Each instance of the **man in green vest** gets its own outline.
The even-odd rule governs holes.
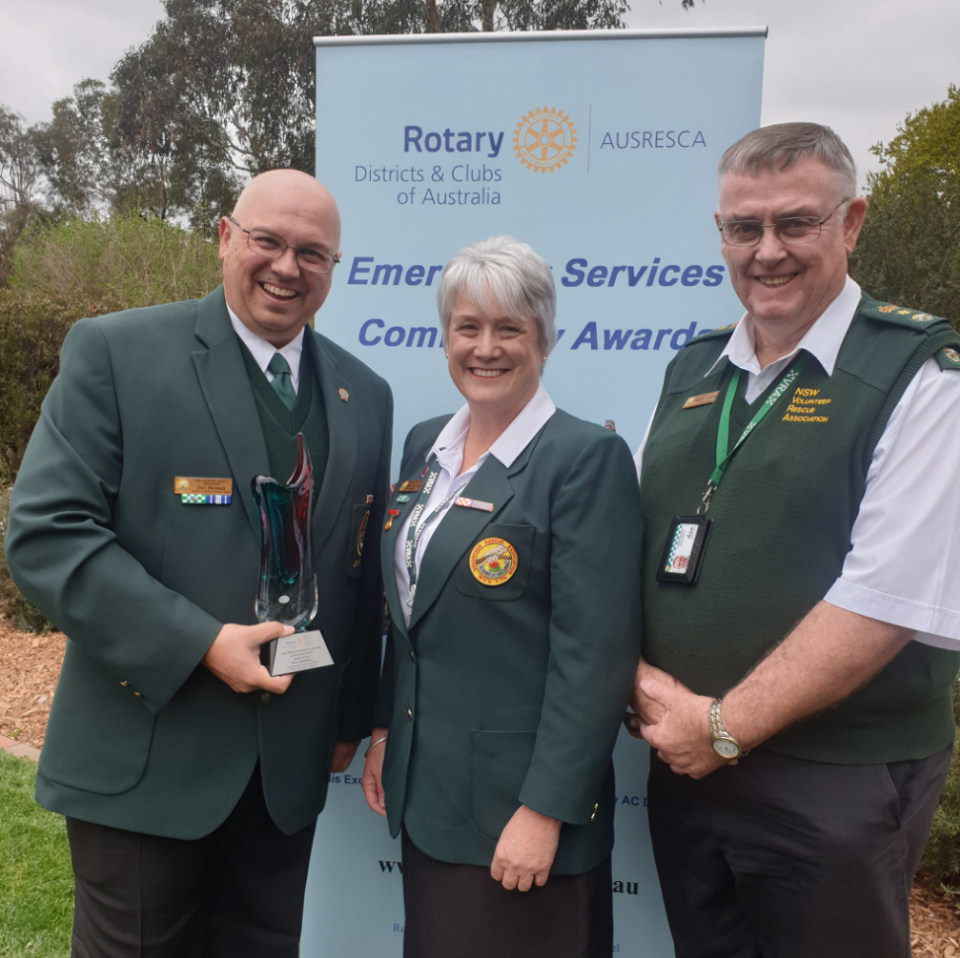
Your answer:
[[[731,281],[746,311],[741,321],[697,337],[671,363],[644,445],[638,453],[645,541],[643,563],[644,650],[635,688],[636,729],[652,746],[648,809],[654,851],[678,958],[817,958],[862,955],[909,958],[908,896],[950,760],[954,728],[950,691],[959,666],[960,598],[960,508],[954,487],[960,470],[960,338],[944,319],[868,298],[846,272],[866,211],[849,151],[830,129],[813,123],[788,123],[753,131],[731,147],[721,159],[717,224]]]
[[[391,448],[392,400],[388,386],[362,363],[307,326],[328,295],[340,242],[339,214],[330,193],[305,173],[280,169],[254,178],[219,228],[224,283],[205,298],[78,321],[72,328],[14,488],[6,547],[11,572],[21,591],[67,634],[65,657],[38,769],[36,800],[66,817],[75,877],[73,958],[216,956],[235,958],[293,958],[297,956],[306,877],[316,817],[325,801],[329,772],[346,769],[370,722],[380,662],[382,589],[378,558]],[[260,664],[260,645],[293,630],[255,619],[261,532],[250,482],[259,474],[285,481],[296,465],[298,432],[305,437],[315,470],[317,491],[312,529],[320,608],[311,628],[321,631],[334,664],[275,678]]]

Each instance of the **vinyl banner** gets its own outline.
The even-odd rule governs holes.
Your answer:
[[[528,243],[552,265],[558,293],[558,344],[546,364],[543,383],[558,407],[595,423],[611,422],[635,450],[657,399],[665,366],[695,334],[734,322],[742,313],[725,269],[713,216],[717,195],[716,164],[726,147],[759,124],[765,28],[710,32],[570,32],[317,39],[317,175],[340,203],[343,256],[316,327],[390,381],[396,401],[394,473],[407,431],[420,420],[455,411],[462,403],[447,374],[434,298],[444,263],[467,243],[505,232]],[[302,955],[307,957],[400,958],[403,934],[400,846],[388,836],[386,822],[366,808],[359,785],[360,755],[348,773],[332,776],[327,808],[319,820],[306,898]],[[616,848],[614,852],[615,953],[632,957],[673,955],[649,845],[645,808],[646,746],[621,733],[615,756],[617,775]]]

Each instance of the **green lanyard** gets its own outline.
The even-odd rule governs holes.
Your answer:
[[[706,513],[709,507],[711,496],[720,483],[727,467],[734,455],[799,376],[806,362],[807,356],[805,352],[798,355],[795,361],[744,429],[733,448],[728,451],[730,413],[742,372],[738,366],[725,392],[718,429],[716,447],[716,465],[708,481],[708,485],[697,514]]]

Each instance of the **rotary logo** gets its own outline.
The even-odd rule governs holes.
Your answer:
[[[570,118],[559,110],[545,107],[527,113],[516,127],[513,138],[513,146],[516,156],[529,169],[543,173],[554,171],[566,163],[576,149],[577,132]]]

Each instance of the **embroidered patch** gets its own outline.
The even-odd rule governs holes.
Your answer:
[[[472,550],[469,557],[469,565],[471,573],[477,581],[486,586],[496,586],[504,584],[515,574],[518,564],[518,555],[516,549],[504,539],[492,537],[481,540]]]

